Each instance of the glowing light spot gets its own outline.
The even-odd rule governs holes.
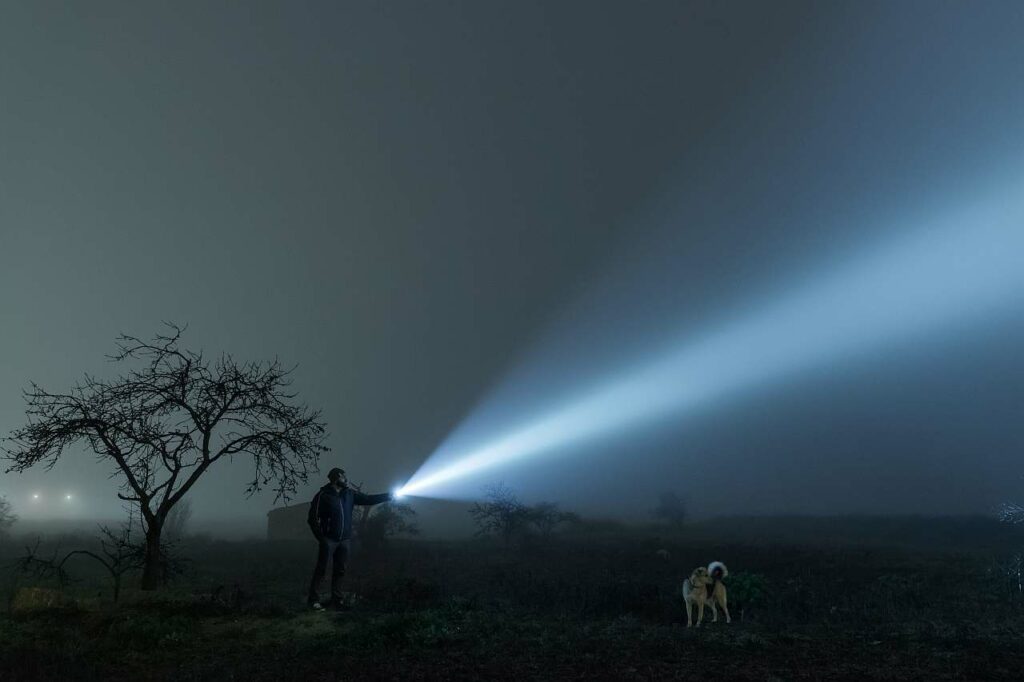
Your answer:
[[[65,499],[69,501],[72,500],[72,496],[71,494],[67,494],[65,497]]]

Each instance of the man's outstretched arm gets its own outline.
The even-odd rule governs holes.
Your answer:
[[[370,494],[365,494],[354,490],[354,504],[364,506],[370,506],[390,501],[392,498],[392,493]]]

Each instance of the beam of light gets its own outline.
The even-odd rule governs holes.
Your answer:
[[[403,495],[449,497],[455,481],[550,451],[561,451],[592,439],[670,415],[680,416],[737,391],[762,385],[829,363],[854,360],[885,345],[909,342],[951,326],[959,334],[992,317],[1024,310],[1024,183],[1016,183],[1005,191],[956,210],[913,221],[918,227],[902,232],[902,236],[824,272],[764,306],[697,338],[680,338],[677,344],[576,393],[561,403],[480,445],[444,458],[434,456],[398,491]]]

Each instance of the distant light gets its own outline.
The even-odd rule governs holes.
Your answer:
[[[33,493],[32,495],[32,499],[35,500],[41,499],[40,498],[40,494],[38,493]]]
[[[72,499],[72,495],[71,494],[67,494],[65,497],[65,499],[69,501]]]

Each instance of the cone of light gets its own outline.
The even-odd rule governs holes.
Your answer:
[[[553,454],[592,439],[671,415],[680,416],[743,389],[762,385],[828,363],[847,361],[889,345],[910,341],[949,328],[960,333],[990,319],[1024,310],[1024,182],[1018,183],[952,211],[927,215],[890,231],[900,237],[865,251],[806,280],[779,298],[699,337],[690,336],[577,391],[555,407],[516,424],[492,439],[453,456],[443,444],[443,464],[432,457],[398,492],[402,495],[441,497],[450,495],[456,482],[543,454]]]

